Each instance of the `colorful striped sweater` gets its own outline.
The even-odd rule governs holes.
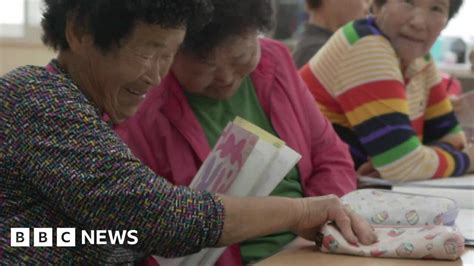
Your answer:
[[[0,78],[0,265],[77,265],[132,264],[148,254],[158,254],[162,256],[180,256],[196,252],[204,247],[215,245],[222,233],[224,214],[222,201],[213,194],[205,192],[194,192],[185,187],[176,187],[154,173],[133,156],[129,149],[101,118],[99,112],[64,72],[53,61],[52,65],[59,74],[54,74],[41,67],[28,66],[16,69]],[[10,229],[15,227],[30,228],[33,237],[33,228],[43,227],[51,228],[76,227],[76,248],[54,247],[10,247]],[[134,246],[106,244],[102,245],[82,245],[80,230],[137,230],[138,244]]]
[[[463,132],[457,121],[435,65],[429,56],[415,60],[402,75],[399,59],[387,38],[378,30],[372,18],[352,22],[341,28],[315,56],[301,69],[300,73],[315,97],[323,113],[329,118],[340,137],[350,145],[351,154],[357,168],[370,159],[383,178],[395,180],[415,180],[464,175],[469,167],[469,159],[466,153],[455,150],[451,144],[454,139],[462,138]]]

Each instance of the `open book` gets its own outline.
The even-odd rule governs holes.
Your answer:
[[[237,116],[237,118],[226,126],[215,146],[202,165],[191,183],[190,187],[196,190],[204,190],[217,193],[238,196],[268,196],[296,164],[301,159],[301,155],[287,146],[285,142],[253,124]],[[161,265],[213,265],[226,248],[208,248],[190,256],[174,259],[166,259],[159,257],[155,257]]]

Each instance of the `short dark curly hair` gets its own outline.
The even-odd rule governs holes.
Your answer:
[[[210,0],[45,0],[45,7],[41,23],[44,33],[42,39],[45,44],[56,50],[68,50],[69,46],[65,34],[66,22],[69,18],[73,18],[83,31],[92,35],[96,46],[100,49],[105,52],[113,45],[120,45],[120,41],[127,37],[130,34],[137,22],[160,25],[166,28],[186,28],[192,31],[195,27],[208,22],[207,18],[212,10],[212,5]]]
[[[314,9],[319,8],[321,5],[321,0],[306,0],[306,3],[309,8]]]
[[[450,0],[449,19],[450,19],[456,15],[463,3],[463,0]],[[388,0],[374,0],[373,5],[377,6],[375,7],[380,7],[384,5],[387,1]]]
[[[274,24],[273,19],[273,12],[271,0],[212,0],[214,8],[212,13],[210,22],[205,25],[200,31],[190,32],[186,35],[184,42],[182,46],[182,51],[189,52],[202,57],[206,57],[211,52],[226,39],[230,37],[248,33],[254,30],[264,32],[271,30]]]

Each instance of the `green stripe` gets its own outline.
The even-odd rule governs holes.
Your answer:
[[[463,131],[463,130],[460,124],[457,124],[457,126],[450,130],[448,134],[453,134],[458,133]]]
[[[415,136],[414,136],[409,139],[401,144],[373,158],[373,162],[376,168],[377,167],[381,167],[391,163],[394,161],[399,159],[410,153],[416,149],[420,144],[420,143],[419,139]]]
[[[354,22],[353,21],[351,22],[345,26],[344,25],[343,31],[347,39],[352,46],[359,38],[360,38],[354,26]]]

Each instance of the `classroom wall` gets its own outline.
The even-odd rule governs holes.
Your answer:
[[[28,65],[44,65],[48,63],[51,59],[55,57],[55,53],[47,48],[41,44],[4,43],[0,43],[0,76],[15,68],[19,66]]]
[[[51,59],[55,57],[55,53],[40,43],[4,43],[0,42],[0,76],[19,66],[28,65],[38,65],[42,66],[48,63]],[[460,75],[456,75],[459,73],[451,73],[459,77],[465,91],[474,90],[474,74]],[[449,69],[444,71],[450,73]]]

